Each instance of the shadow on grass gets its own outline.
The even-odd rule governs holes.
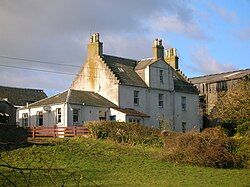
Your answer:
[[[56,143],[52,143],[49,139],[44,138],[42,139],[28,139],[28,141],[16,143],[11,142],[5,143],[1,143],[0,141],[0,151],[9,151],[21,148],[25,148],[30,147],[35,145],[38,146],[54,146],[55,144]]]

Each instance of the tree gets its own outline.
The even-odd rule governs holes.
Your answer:
[[[238,84],[233,85],[230,89],[219,98],[218,101],[215,106],[212,116],[212,118],[217,119],[219,120],[222,125],[230,130],[230,129],[235,127],[240,124],[250,121],[250,81],[246,80],[247,81],[240,81],[236,83]]]

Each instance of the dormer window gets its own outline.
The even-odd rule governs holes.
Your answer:
[[[120,72],[124,72],[124,69],[122,67],[118,67],[118,69]]]
[[[159,78],[161,83],[163,83],[163,70],[159,70]]]

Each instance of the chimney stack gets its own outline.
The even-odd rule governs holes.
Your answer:
[[[92,35],[89,42],[88,47],[88,55],[87,53],[88,58],[94,58],[98,56],[102,56],[103,54],[103,44],[104,43],[100,42],[99,37],[99,33],[96,33]]]
[[[176,70],[179,70],[179,66],[178,63],[179,57],[177,55],[177,49],[173,48],[166,50],[166,52],[165,61],[172,67]]]
[[[154,40],[153,45],[153,57],[155,60],[160,59],[164,59],[164,48],[162,44],[162,40],[157,38],[157,39]]]

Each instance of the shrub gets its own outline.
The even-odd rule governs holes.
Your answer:
[[[246,121],[248,122],[245,122],[237,126],[237,133],[239,133],[239,134],[244,136],[245,135],[250,135],[250,121]]]
[[[100,121],[96,122],[88,122],[86,126],[90,129],[91,133],[95,138],[100,139],[108,139],[121,143],[127,143],[133,145],[153,145],[158,146],[158,147],[163,145],[163,141],[160,135],[160,130],[143,126],[135,123],[116,122],[104,121]]]
[[[216,167],[223,168],[232,167],[236,167],[241,166],[241,159],[235,154],[236,150],[236,144],[234,140],[226,136],[221,129],[217,128],[210,129],[206,129],[201,133],[197,132],[177,133],[169,133],[165,138],[165,147],[166,151],[164,156],[164,160],[165,159],[172,162],[190,164],[202,166]]]

